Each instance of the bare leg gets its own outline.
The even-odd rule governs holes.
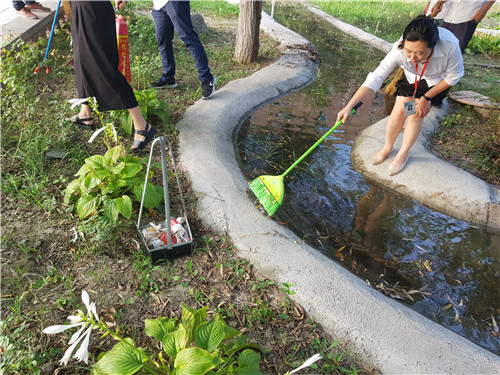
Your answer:
[[[408,118],[404,132],[403,137],[402,145],[400,149],[392,163],[393,167],[403,166],[408,156],[409,151],[414,144],[418,137],[420,133],[422,127],[423,121],[423,117],[417,117],[416,115],[412,115],[408,117]]]
[[[404,103],[414,99],[410,97],[405,97],[397,96],[395,104],[388,121],[386,127],[386,137],[384,146],[377,152],[378,158],[381,160],[383,160],[392,152],[394,143],[402,129],[404,125],[406,119],[404,109]]]
[[[127,110],[132,118],[135,130],[146,130],[147,123],[142,114],[140,110],[139,106],[138,106],[131,108]],[[145,136],[138,134],[134,134],[134,140],[143,141],[144,141],[145,137]]]

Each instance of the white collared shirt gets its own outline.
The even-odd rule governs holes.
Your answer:
[[[464,74],[464,69],[462,56],[457,38],[448,30],[438,27],[439,39],[433,51],[422,79],[426,80],[429,87],[433,86],[442,80],[451,86],[455,85]],[[392,49],[373,72],[369,73],[365,81],[362,85],[371,89],[376,92],[382,85],[384,81],[394,69],[399,66],[404,69],[405,75],[409,83],[414,83],[416,77],[417,77],[415,64],[407,57],[403,49],[398,48],[402,38],[394,44]],[[418,80],[426,61],[418,64]]]
[[[153,0],[153,6],[155,10],[159,10],[165,6],[167,4],[168,0]]]
[[[446,4],[448,4],[447,12],[444,18],[444,22],[456,24],[470,21],[474,15],[487,1],[479,0],[448,0]]]

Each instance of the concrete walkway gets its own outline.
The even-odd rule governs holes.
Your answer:
[[[0,5],[0,23],[1,27],[0,44],[3,48],[19,38],[26,40],[35,40],[40,36],[45,36],[47,29],[49,33],[52,25],[53,19],[58,2],[51,0],[39,0],[37,1],[53,10],[50,12],[41,12],[35,11],[34,13],[38,15],[39,19],[27,19],[19,16],[15,13],[11,0],[3,0]],[[62,7],[58,14],[58,18],[62,17],[63,14]]]
[[[313,81],[318,73],[314,47],[304,38],[276,23],[264,13],[261,25],[264,31],[281,42],[284,56],[277,62],[246,78],[233,81],[216,91],[210,100],[197,102],[186,111],[185,115],[177,125],[179,136],[180,165],[188,174],[194,191],[199,197],[197,211],[205,224],[230,236],[242,256],[254,264],[256,272],[279,283],[294,283],[296,294],[292,297],[298,303],[337,340],[346,341],[352,353],[364,360],[367,368],[378,368],[385,374],[498,374],[500,361],[498,357],[367,286],[364,282],[308,245],[286,228],[269,219],[259,211],[238,165],[234,141],[241,122],[258,108]]]

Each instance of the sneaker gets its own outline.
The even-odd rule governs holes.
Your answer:
[[[216,78],[214,75],[211,80],[207,80],[207,81],[201,83],[202,93],[202,97],[203,99],[207,99],[211,97],[215,89]]]
[[[39,17],[33,13],[25,7],[21,8],[23,9],[17,10],[14,12],[19,16],[25,18],[36,19]]]
[[[51,9],[47,7],[44,7],[41,3],[37,2],[36,2],[32,4],[26,4],[25,7],[26,8],[30,11],[36,10],[37,11],[51,12]]]
[[[160,79],[156,81],[151,83],[151,87],[156,89],[175,88],[178,86],[175,80],[175,78],[169,79],[171,80],[166,80],[162,78],[160,78]]]

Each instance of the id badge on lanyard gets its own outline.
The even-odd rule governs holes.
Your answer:
[[[416,113],[416,106],[415,99],[411,100],[411,101],[404,103],[404,108],[406,118],[407,117]],[[416,70],[417,76],[416,74],[414,86],[415,88],[413,96],[414,98],[417,91],[418,86],[421,80],[427,66],[430,56],[431,55],[429,55],[424,66],[421,74],[420,77],[417,83],[418,69],[418,64],[416,64]]]

